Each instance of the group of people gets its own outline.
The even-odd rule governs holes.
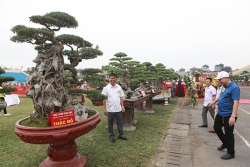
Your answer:
[[[198,127],[208,127],[207,116],[208,110],[214,122],[213,129],[209,130],[210,133],[216,133],[219,139],[222,141],[222,145],[216,149],[220,151],[227,148],[227,153],[220,158],[227,160],[235,157],[235,151],[234,147],[235,143],[234,136],[234,126],[236,122],[238,114],[238,108],[240,97],[240,90],[239,86],[232,81],[229,77],[228,73],[222,70],[215,79],[217,84],[217,91],[211,84],[213,79],[209,78],[206,78],[206,85],[202,112],[202,116],[203,124]],[[224,128],[224,130],[221,129]]]
[[[177,85],[178,91],[178,97],[181,97],[182,95],[182,89],[181,84],[182,82],[180,77],[178,77],[177,81],[175,80],[177,79],[173,79],[171,82],[171,96],[173,99],[176,95],[176,82],[177,82],[178,86]]]

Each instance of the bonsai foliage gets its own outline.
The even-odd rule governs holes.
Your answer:
[[[113,58],[110,59],[111,62],[107,65],[102,67],[102,70],[106,70],[109,73],[114,72],[112,73],[116,73],[120,77],[118,81],[118,83],[122,86],[123,90],[126,89],[127,91],[128,87],[130,90],[130,83],[127,77],[129,72],[128,68],[130,60],[132,60],[132,58],[127,56],[125,53],[119,52],[120,53],[116,53]]]
[[[0,67],[0,86],[1,88],[1,83],[10,81],[14,81],[16,79],[14,77],[8,76],[1,76],[1,74],[5,74],[5,70]],[[18,90],[15,88],[13,88],[9,86],[3,86],[1,90],[0,88],[0,93],[8,93]]]
[[[81,71],[83,72],[81,72],[83,75],[83,80],[87,82],[89,86],[90,85],[93,86],[98,89],[102,89],[102,87],[106,85],[106,82],[105,75],[101,74],[102,72],[102,70],[101,69],[93,68],[87,68]]]
[[[43,28],[32,28],[21,25],[14,26],[11,30],[15,35],[10,40],[14,42],[35,44],[35,48],[38,52],[37,57],[32,61],[37,64],[31,72],[26,82],[31,85],[26,95],[32,98],[34,105],[35,113],[34,111],[33,117],[48,117],[51,111],[55,112],[65,110],[67,106],[68,96],[68,91],[64,86],[65,83],[79,83],[76,77],[76,71],[75,66],[84,59],[91,59],[95,58],[99,55],[103,55],[101,51],[91,48],[92,44],[81,37],[75,35],[63,34],[58,36],[54,33],[64,28],[74,28],[78,27],[78,23],[74,17],[62,12],[51,12],[41,16],[39,15],[31,16],[30,21],[34,23],[40,24]],[[72,76],[73,80],[68,80],[65,76],[64,70],[69,70]],[[70,64],[64,64],[64,55],[70,60]],[[63,50],[66,46],[70,49]]]

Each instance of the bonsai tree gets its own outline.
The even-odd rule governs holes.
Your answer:
[[[103,53],[97,49],[91,48],[92,44],[89,42],[78,36],[68,34],[64,34],[57,36],[55,33],[63,28],[74,28],[78,27],[78,22],[74,17],[66,13],[60,12],[51,12],[42,16],[40,15],[31,16],[30,21],[34,23],[40,24],[43,28],[32,28],[21,25],[14,26],[11,30],[15,35],[9,40],[19,43],[27,43],[35,45],[35,48],[38,52],[37,57],[32,61],[37,64],[30,72],[27,82],[30,86],[30,89],[28,90],[26,95],[33,100],[35,112],[32,116],[41,118],[48,117],[51,111],[55,112],[65,110],[68,105],[68,90],[64,86],[65,83],[80,83],[76,77],[76,71],[75,67],[84,59],[91,59],[95,58]],[[69,70],[72,75],[72,80],[66,79],[64,70]],[[64,55],[70,60],[70,64],[64,64]],[[69,49],[62,50],[67,46]]]
[[[140,85],[140,89],[144,89],[142,90],[146,92],[144,93],[149,93],[155,86],[156,75],[155,74],[156,70],[152,63],[148,62],[143,62],[145,63],[139,64],[137,66],[134,73],[137,74],[132,77],[137,78],[137,80],[139,80]]]
[[[131,93],[132,92],[130,88],[130,83],[128,79],[128,72],[129,74],[128,67],[128,62],[133,59],[132,58],[127,56],[125,53],[119,52],[114,55],[114,58],[111,58],[110,61],[112,61],[108,64],[110,65],[102,66],[102,70],[105,70],[109,72],[107,73],[111,73],[111,72],[115,73],[119,76],[120,76],[117,82],[122,88],[125,94],[125,98],[130,98]],[[129,93],[130,95],[128,95]]]
[[[0,84],[4,82],[13,81],[15,80],[15,78],[10,76],[1,76],[1,74],[5,74],[5,70],[0,67]],[[5,85],[7,86],[3,86],[1,90],[0,88],[0,93],[8,93],[18,90],[15,88],[10,87],[12,86]]]

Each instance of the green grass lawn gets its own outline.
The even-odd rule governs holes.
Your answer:
[[[164,131],[167,127],[173,110],[177,102],[177,98],[175,99],[171,99],[170,105],[166,106],[157,104],[153,104],[154,114],[135,113],[135,118],[138,122],[136,124],[136,130],[132,132],[125,131],[124,134],[128,139],[127,141],[117,139],[117,131],[115,131],[116,137],[116,143],[110,143],[108,139],[108,132],[105,127],[107,124],[107,118],[103,113],[103,106],[93,106],[88,99],[85,104],[91,109],[99,111],[102,120],[95,129],[84,135],[76,139],[76,142],[78,146],[78,152],[86,157],[88,167],[136,167],[151,166],[151,161],[159,150],[157,149],[164,135]],[[22,96],[20,99],[20,105],[12,106],[7,107],[7,111],[12,115],[8,116],[0,116],[0,166],[7,167],[17,166],[18,167],[37,167],[47,156],[47,151],[48,145],[40,145],[24,143],[15,135],[14,131],[15,123],[20,119],[29,116],[33,110],[33,104],[31,99]],[[4,114],[2,110],[0,114]]]

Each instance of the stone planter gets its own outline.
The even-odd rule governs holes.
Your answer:
[[[82,94],[69,94],[68,97],[70,100],[70,101],[72,104],[83,103]]]
[[[89,118],[85,120],[66,125],[62,126],[52,127],[26,127],[19,124],[27,118],[22,119],[16,122],[15,127],[15,134],[24,142],[34,144],[49,144],[47,152],[48,156],[40,165],[40,167],[85,167],[86,165],[86,158],[78,153],[77,152],[77,146],[74,140],[78,137],[83,135],[95,128],[97,124],[101,121],[98,111],[92,110],[95,114]]]

